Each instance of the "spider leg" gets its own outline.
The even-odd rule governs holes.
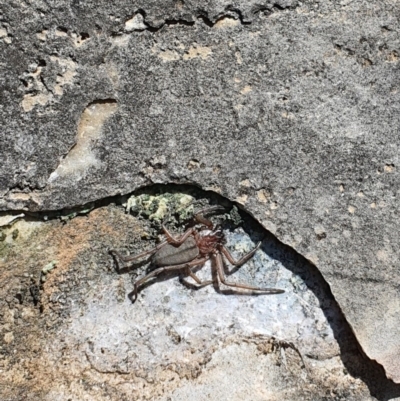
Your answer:
[[[231,254],[225,246],[221,246],[221,251],[228,260],[233,266],[240,266],[250,259],[260,247],[261,246],[261,242],[259,242],[254,249],[245,255],[240,259],[236,262],[235,260]]]
[[[195,229],[193,227],[188,229],[183,235],[178,238],[174,238],[174,237],[166,227],[165,225],[162,225],[163,230],[165,235],[167,238],[167,242],[170,244],[178,246],[182,244],[188,237],[194,233]]]
[[[213,224],[210,220],[205,218],[202,214],[207,213],[214,211],[223,210],[225,210],[225,208],[221,206],[213,206],[211,207],[207,207],[197,211],[194,217],[195,221],[206,226],[211,230],[214,228]]]
[[[204,216],[200,214],[196,214],[195,217],[195,221],[200,224],[202,224],[208,228],[208,229],[212,230],[213,228],[213,224],[210,220],[205,218]]]
[[[209,285],[213,283],[213,280],[202,281],[194,272],[192,272],[190,268],[187,268],[186,270],[186,274],[192,278],[199,286],[200,287],[206,286]]]
[[[207,213],[213,211],[221,210],[225,210],[225,208],[220,206],[215,206],[211,207],[204,208],[196,212],[194,218],[197,223],[202,224],[211,230],[214,228],[213,223],[208,219],[203,216],[203,213]],[[167,238],[169,243],[176,246],[180,245],[191,235],[197,230],[194,227],[190,228],[179,238],[175,238],[171,233],[166,227],[167,226],[163,225],[162,226],[164,233]]]
[[[216,263],[216,265],[218,276],[221,282],[222,283],[227,286],[238,288],[246,289],[256,291],[260,291],[271,294],[278,294],[283,293],[286,291],[280,289],[270,288],[261,288],[252,286],[245,284],[230,282],[226,281],[226,280],[223,267],[223,262],[222,257],[220,253],[218,253],[214,255],[214,259]]]
[[[226,208],[222,206],[218,205],[214,205],[216,206],[209,206],[199,210],[195,213],[195,217],[197,215],[202,215],[206,213],[209,213],[215,211],[221,211],[226,210]]]
[[[190,262],[189,262],[182,264],[167,266],[161,267],[157,269],[154,270],[134,283],[134,298],[133,302],[135,302],[137,298],[138,291],[138,287],[144,283],[150,278],[156,276],[157,276],[163,272],[168,271],[178,270],[202,264],[204,264],[207,259],[208,258],[202,258],[200,259],[196,259]]]
[[[115,250],[109,250],[110,254],[118,257],[118,259],[119,259],[125,263],[126,263],[139,259],[148,255],[152,255],[168,243],[168,241],[164,240],[155,247],[147,251],[145,251],[136,255],[132,255],[124,256]]]

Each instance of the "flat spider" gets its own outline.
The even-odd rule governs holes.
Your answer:
[[[192,227],[188,229],[181,237],[175,238],[164,225],[162,226],[166,239],[152,249],[141,253],[137,255],[124,257],[115,250],[110,250],[111,254],[124,262],[131,262],[148,255],[152,255],[152,264],[157,268],[138,280],[134,284],[134,296],[133,303],[137,300],[138,288],[150,278],[156,276],[165,271],[181,270],[188,276],[192,277],[199,286],[203,286],[212,284],[213,280],[207,281],[201,281],[192,270],[192,268],[204,265],[207,260],[211,259],[213,267],[217,269],[217,275],[221,283],[227,286],[244,289],[263,292],[271,294],[279,294],[284,292],[284,290],[271,288],[260,288],[248,285],[226,281],[223,265],[223,261],[222,254],[233,266],[240,266],[250,259],[260,247],[261,243],[260,241],[255,248],[237,261],[233,258],[231,254],[225,246],[225,238],[222,229],[214,226],[212,222],[204,217],[202,214],[223,209],[220,205],[199,210],[194,216],[194,220],[201,228]]]

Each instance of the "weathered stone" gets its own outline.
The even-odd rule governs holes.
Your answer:
[[[200,2],[114,1],[95,5],[80,1],[33,1],[28,4],[0,0],[0,95],[1,147],[0,209],[28,212],[60,210],[118,194],[126,194],[149,184],[191,183],[239,203],[276,237],[315,264],[327,282],[367,356],[382,364],[388,377],[400,384],[400,333],[398,203],[399,58],[398,3],[391,1],[300,2],[285,0],[262,3],[249,1],[232,4],[226,1]],[[94,106],[100,113],[89,113]]]
[[[177,274],[163,275],[141,287],[137,301],[132,305],[133,282],[146,273],[142,262],[133,269],[120,265],[119,274],[114,270],[112,258],[106,250],[132,248],[132,254],[152,247],[148,239],[132,246],[132,241],[153,234],[147,220],[139,220],[126,213],[123,207],[106,206],[69,220],[52,220],[46,223],[18,221],[14,226],[24,234],[12,240],[12,228],[5,229],[6,245],[1,251],[4,262],[0,282],[0,303],[5,313],[1,330],[5,332],[2,353],[6,370],[0,380],[2,399],[14,399],[49,400],[87,397],[97,399],[187,399],[187,393],[194,394],[193,399],[204,400],[205,394],[238,400],[251,393],[251,399],[262,400],[269,394],[286,399],[311,400],[325,398],[333,394],[339,399],[354,400],[372,400],[371,393],[379,398],[398,395],[398,390],[385,377],[380,367],[360,354],[356,340],[321,275],[306,260],[246,219],[244,226],[249,234],[229,219],[222,222],[227,238],[227,246],[236,259],[254,247],[255,242],[262,239],[262,246],[253,259],[229,276],[229,280],[258,286],[284,288],[285,294],[254,295],[217,284],[196,290],[192,280],[179,281]],[[208,262],[197,274],[200,279],[207,280],[214,276]],[[27,292],[35,284],[39,285],[37,292]],[[53,261],[57,261],[56,268],[46,271]]]

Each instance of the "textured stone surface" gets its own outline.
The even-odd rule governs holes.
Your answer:
[[[398,207],[399,51],[399,5],[394,1],[300,2],[285,0],[268,3],[214,1],[128,2],[39,1],[26,2],[4,1],[0,1],[0,120],[2,124],[0,139],[0,175],[1,209],[22,211],[58,210],[120,193],[125,194],[150,183],[190,183],[219,193],[243,205],[266,229],[314,263],[324,276],[366,354],[384,366],[387,376],[400,383],[400,331]],[[89,123],[95,128],[88,140],[80,140],[78,128],[86,125],[88,109],[99,106],[105,113]],[[76,153],[87,162],[69,174],[57,174]]]
[[[3,312],[0,333],[2,340],[0,395],[3,400],[29,399],[33,401],[79,399],[109,400],[164,400],[247,399],[261,400],[274,399],[313,400],[317,399],[364,400],[389,399],[398,396],[398,389],[385,378],[383,370],[360,353],[355,338],[319,272],[303,258],[268,234],[250,220],[238,227],[224,225],[228,247],[236,258],[249,251],[259,239],[263,245],[253,259],[229,276],[229,280],[259,286],[284,288],[286,293],[277,295],[251,295],[222,286],[209,286],[195,290],[189,278],[185,286],[175,274],[163,275],[142,288],[136,303],[132,304],[128,296],[133,291],[133,281],[144,275],[148,265],[141,263],[133,269],[121,268],[119,275],[107,250],[116,247],[124,252],[128,247],[133,254],[154,245],[149,239],[157,231],[145,220],[139,220],[124,212],[122,207],[106,206],[69,220],[29,221],[19,220],[4,231],[1,252],[3,264],[1,279],[0,304]],[[214,276],[208,262],[197,274],[202,280]]]

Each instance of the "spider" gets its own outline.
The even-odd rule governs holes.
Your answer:
[[[151,263],[157,268],[138,280],[134,284],[134,297],[133,302],[136,301],[139,287],[152,277],[157,276],[162,272],[180,270],[190,277],[201,287],[212,284],[213,280],[205,281],[201,281],[192,270],[195,266],[199,267],[203,266],[205,262],[211,259],[213,268],[216,268],[217,275],[221,283],[226,286],[272,294],[279,294],[284,292],[284,290],[272,288],[260,288],[244,284],[227,281],[225,277],[223,259],[222,254],[234,266],[239,267],[249,260],[261,246],[261,241],[256,246],[256,247],[237,261],[233,257],[225,246],[225,236],[220,226],[214,227],[213,223],[202,215],[204,214],[223,209],[221,206],[214,206],[199,210],[194,216],[194,222],[201,226],[197,228],[194,226],[188,229],[179,237],[174,237],[163,224],[162,227],[166,239],[152,249],[133,256],[123,256],[115,250],[110,250],[110,254],[117,258],[125,263],[131,262],[152,254]],[[118,268],[119,267],[118,260],[116,260]]]

